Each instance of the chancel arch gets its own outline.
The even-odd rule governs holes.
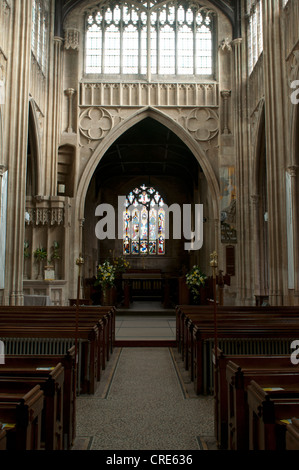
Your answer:
[[[99,257],[101,261],[114,255],[119,257],[122,253],[122,240],[106,240],[98,243],[94,234],[96,221],[95,210],[98,203],[108,202],[117,208],[118,196],[129,194],[132,189],[144,185],[157,188],[168,205],[183,204],[205,203],[208,198],[210,203],[204,205],[205,217],[208,221],[204,226],[205,250],[195,253],[184,251],[183,245],[185,240],[174,240],[172,229],[170,231],[171,242],[166,243],[165,256],[147,257],[146,262],[147,266],[154,268],[157,263],[164,269],[170,266],[174,270],[189,264],[189,255],[195,261],[199,259],[208,265],[208,255],[218,244],[216,224],[219,200],[217,179],[204,152],[178,124],[159,111],[148,108],[135,114],[115,129],[113,139],[109,134],[92,155],[93,162],[80,179],[80,211],[77,221],[84,220],[80,235],[85,253],[86,275],[90,274],[94,268],[95,260]],[[144,257],[137,257],[131,254],[130,259],[135,267],[143,268],[145,262]],[[170,213],[171,224],[175,214]]]

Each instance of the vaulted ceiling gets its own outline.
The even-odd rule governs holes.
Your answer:
[[[241,0],[209,0],[211,4],[215,5],[220,10],[226,15],[232,24],[234,39],[240,37],[240,8]],[[55,34],[58,36],[62,36],[63,28],[63,23],[67,15],[77,6],[81,3],[82,5],[82,0],[56,0],[55,5]]]

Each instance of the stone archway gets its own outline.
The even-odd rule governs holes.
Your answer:
[[[74,216],[75,228],[73,232],[73,249],[74,259],[77,259],[82,249],[83,232],[85,213],[85,204],[86,196],[90,182],[97,167],[102,158],[113,143],[125,132],[144,119],[149,117],[157,121],[175,133],[185,144],[192,153],[202,169],[210,193],[213,223],[214,242],[213,245],[217,251],[219,244],[219,229],[218,224],[219,220],[219,184],[214,170],[202,145],[197,141],[193,137],[190,133],[170,117],[164,113],[152,107],[146,107],[133,113],[126,119],[117,124],[105,137],[98,145],[89,159],[80,177],[74,207]],[[75,292],[75,276],[71,282],[71,289],[73,285],[73,295]]]

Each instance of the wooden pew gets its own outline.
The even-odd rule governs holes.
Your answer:
[[[249,450],[248,423],[247,388],[252,380],[257,380],[260,386],[267,387],[272,387],[279,382],[281,387],[295,387],[299,382],[299,367],[292,365],[289,357],[247,357],[246,358],[238,357],[228,361],[226,369],[227,391],[228,415],[227,413],[228,431],[228,449],[233,450]]]
[[[44,395],[38,384],[32,388],[25,387],[22,393],[20,389],[14,393],[12,390],[10,393],[0,393],[0,420],[4,426],[4,430],[6,433],[7,450],[41,450],[41,428],[43,404],[44,400]]]
[[[290,345],[293,340],[299,337],[299,319],[287,320],[283,321],[260,318],[259,322],[254,319],[237,321],[236,319],[230,320],[223,320],[218,326],[217,337],[218,335],[218,346],[226,352],[234,349],[234,353],[255,355],[264,354],[278,355],[285,354],[290,351]],[[197,394],[204,393],[212,393],[213,389],[212,349],[214,346],[214,326],[211,324],[195,324],[193,331],[193,367],[194,387]]]
[[[253,379],[248,387],[248,398],[247,396],[249,411],[249,450],[285,450],[286,446],[285,440],[286,424],[289,419],[299,416],[299,389],[298,385],[280,390],[266,391]],[[279,381],[276,385],[279,387]]]
[[[231,364],[231,371],[232,375],[236,370],[236,378],[233,383],[238,389],[238,400],[242,399],[242,394],[241,390],[244,385],[244,378],[240,378],[243,368],[253,366],[258,362],[258,368],[263,367],[268,374],[272,374],[274,367],[283,369],[283,373],[288,370],[297,374],[299,370],[298,366],[292,365],[289,355],[283,355],[272,356],[268,355],[250,356],[225,354],[218,347],[217,368],[215,366],[215,352],[213,349],[214,378],[215,387],[214,391],[215,417],[215,434],[218,446],[223,449],[228,449],[228,438],[229,422],[231,414],[237,421],[237,414],[233,409],[229,411],[230,407],[236,404],[237,400],[233,397],[229,397],[228,390],[233,391],[228,387],[233,387],[232,378],[229,386],[227,382],[227,366],[230,361]],[[247,405],[246,398],[246,394],[247,390],[245,388],[241,405],[241,411],[246,409]],[[237,442],[238,447],[242,444]]]
[[[286,437],[285,435],[286,443],[286,450],[299,450],[299,419],[297,418],[292,418],[290,423],[286,425]]]
[[[252,306],[217,306],[217,315],[236,314],[242,315],[247,314],[270,314],[271,316],[276,315],[298,316],[299,312],[298,307],[288,306],[270,306],[266,307]],[[214,305],[177,305],[175,309],[176,313],[177,333],[181,330],[181,322],[185,320],[183,319],[187,316],[191,317],[192,315],[203,316],[208,315],[213,319],[214,309]],[[178,334],[177,335],[178,346],[181,346],[179,341],[180,335]]]
[[[74,441],[76,433],[76,395],[74,392],[75,368],[75,350],[74,346],[64,355],[43,355],[35,356],[31,355],[23,356],[16,356],[6,355],[5,360],[5,365],[0,365],[0,378],[3,371],[8,370],[16,374],[21,374],[22,372],[27,375],[28,375],[33,368],[39,368],[54,367],[59,363],[61,363],[64,369],[63,400],[63,449],[70,449]]]
[[[99,381],[101,369],[105,369],[106,363],[109,359],[112,353],[115,340],[115,307],[79,307],[78,310],[74,307],[49,306],[45,307],[40,307],[24,306],[20,307],[12,306],[0,306],[0,332],[2,323],[17,323],[21,325],[24,320],[26,324],[42,324],[60,325],[62,326],[76,324],[76,316],[78,312],[79,324],[82,325],[88,323],[95,323],[99,331],[98,338],[97,377]]]
[[[95,394],[98,372],[97,364],[98,354],[98,330],[96,326],[89,326],[85,327],[80,325],[77,332],[73,326],[37,326],[13,325],[0,326],[0,336],[5,345],[11,337],[15,342],[15,338],[28,343],[31,348],[35,341],[38,344],[43,341],[52,345],[57,343],[60,349],[62,343],[67,340],[64,352],[65,354],[69,348],[69,340],[74,345],[74,339],[78,333],[78,353],[79,358],[78,367],[78,393],[86,393]]]
[[[14,391],[22,390],[26,387],[39,385],[44,394],[44,405],[42,421],[42,443],[44,441],[45,449],[50,451],[63,449],[63,398],[64,368],[60,363],[53,367],[39,368],[27,367],[23,369],[4,367],[0,369],[0,383],[1,393],[10,393]]]
[[[248,306],[217,306],[217,318],[220,320],[224,318],[234,318],[238,319],[245,318],[253,318],[255,314],[259,317],[263,315],[266,317],[277,318],[281,317],[284,318],[288,317],[291,318],[295,318],[299,316],[299,308],[286,306],[281,307],[273,306],[266,307]],[[176,337],[178,350],[182,355],[182,360],[184,360],[186,348],[185,341],[188,335],[185,330],[187,324],[187,319],[192,321],[207,320],[214,320],[214,306],[212,305],[197,306],[183,305],[178,305],[176,308]]]

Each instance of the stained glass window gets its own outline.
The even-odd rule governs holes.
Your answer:
[[[86,74],[136,74],[145,75],[149,69],[152,75],[198,75],[211,76],[213,72],[213,21],[214,15],[212,11],[199,5],[195,2],[189,3],[176,0],[170,3],[162,3],[155,1],[142,2],[135,0],[135,3],[125,2],[108,2],[86,11],[85,69]]]
[[[143,185],[136,188],[127,195],[123,215],[123,255],[165,255],[165,218],[164,201],[161,195],[155,188]]]

